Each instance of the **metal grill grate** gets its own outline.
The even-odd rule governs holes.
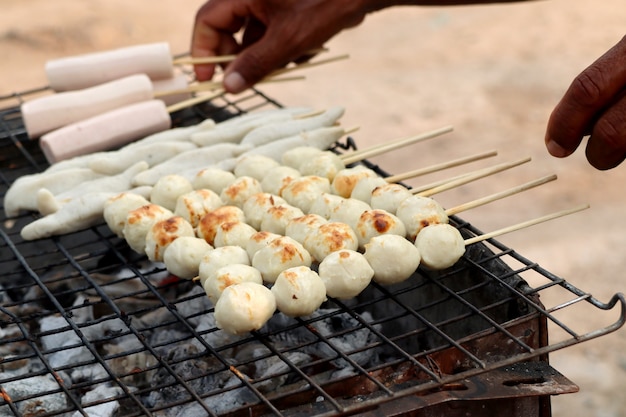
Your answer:
[[[624,324],[626,300],[618,293],[606,305],[494,240],[470,246],[461,262],[451,270],[435,273],[419,269],[408,282],[392,286],[371,285],[358,299],[348,301],[330,300],[311,318],[289,319],[278,313],[263,330],[241,337],[224,336],[212,323],[212,307],[198,284],[169,276],[160,264],[151,264],[136,254],[103,225],[78,233],[31,242],[22,241],[18,231],[36,215],[30,213],[7,219],[2,210],[0,232],[0,414],[60,416],[88,415],[98,407],[115,411],[105,415],[134,416],[215,415],[346,415],[394,405],[394,410],[423,408],[450,399],[520,396],[520,385],[540,384],[545,395],[576,391],[576,387],[547,365],[547,353],[615,331]],[[47,165],[37,143],[26,138],[18,109],[24,93],[0,98],[8,106],[0,112],[0,196],[19,176],[44,170]],[[218,119],[279,104],[257,91],[245,96],[227,97],[173,115],[176,125],[187,125],[207,117]],[[581,329],[568,315],[574,309],[607,316],[605,328]],[[481,233],[471,225],[454,216],[453,221],[467,237]],[[475,386],[495,380],[500,382],[486,393]],[[544,307],[544,295],[554,304]],[[350,139],[342,147],[354,147]],[[492,379],[475,379],[488,374]]]

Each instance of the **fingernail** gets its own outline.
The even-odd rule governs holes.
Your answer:
[[[232,72],[227,75],[224,79],[223,83],[226,89],[230,92],[234,93],[238,93],[244,90],[247,86],[245,79],[240,74],[236,72]]]
[[[552,156],[561,158],[569,155],[569,151],[564,148],[561,146],[556,142],[550,139],[547,139],[545,144],[548,151]]]

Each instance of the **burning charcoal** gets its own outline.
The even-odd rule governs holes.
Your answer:
[[[158,362],[151,353],[143,349],[143,344],[133,335],[120,338],[113,343],[107,344],[104,348],[108,356],[116,356],[108,361],[109,366],[116,375],[120,377],[125,384],[137,387],[143,387],[149,385],[155,370],[147,370]]]
[[[62,392],[53,393],[45,395],[40,395],[40,393],[51,391],[57,391],[61,388],[51,374],[44,375],[25,378],[3,383],[2,388],[15,404],[22,415],[37,416],[35,415],[54,413],[64,409],[67,405],[65,394]],[[7,405],[0,406],[0,415],[12,415],[11,411]],[[0,380],[4,380],[8,376],[4,373],[0,373]]]
[[[99,384],[92,390],[88,392],[83,396],[81,402],[84,407],[90,403],[115,397],[123,393],[120,387],[114,386],[110,386],[106,384]],[[112,417],[119,408],[120,404],[116,399],[108,402],[86,407],[85,410],[89,416],[98,417]],[[83,414],[77,411],[71,417],[79,417]]]
[[[287,384],[290,376],[291,367],[287,363],[276,356],[269,357],[271,358],[260,360],[255,362],[256,370],[253,380],[263,380],[254,386],[261,392],[266,393],[270,393]],[[312,357],[306,353],[298,352],[288,352],[285,356],[289,362],[299,368],[304,365],[312,361]]]

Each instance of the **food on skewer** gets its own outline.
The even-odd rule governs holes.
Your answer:
[[[289,268],[299,266],[305,266],[310,267],[312,263],[311,256],[304,246],[295,240],[287,236],[282,236],[270,241],[267,245],[256,252],[252,259],[252,265],[260,271],[264,281],[270,283],[274,283],[278,275],[283,271]]]
[[[264,191],[273,195],[280,196],[284,187],[297,178],[301,177],[300,172],[294,168],[282,165],[281,165],[268,171],[261,181],[261,186]]]
[[[285,229],[285,235],[290,237],[303,244],[309,236],[313,233],[322,225],[329,221],[319,215],[312,213],[310,213],[303,216],[294,218],[289,221]]]
[[[286,225],[294,218],[303,216],[304,212],[300,209],[287,203],[284,204],[276,205],[269,208],[263,214],[261,222],[260,230],[263,230],[282,235],[285,235]]]
[[[105,203],[103,209],[103,217],[109,229],[119,237],[123,237],[123,228],[126,222],[126,219],[129,212],[150,203],[144,196],[129,192],[123,192],[108,199]]]
[[[319,265],[318,272],[326,288],[326,293],[328,296],[340,299],[349,299],[355,297],[363,291],[370,283],[374,274],[374,271],[364,256],[360,253],[353,250],[342,249],[331,253],[322,260]]]
[[[276,303],[274,295],[268,288],[263,285],[252,282],[246,282],[238,284],[232,285],[226,288],[215,305],[215,318],[217,327],[232,334],[240,334],[260,329],[272,316],[276,310]]]
[[[282,236],[282,235],[277,234],[266,231],[259,231],[252,235],[246,245],[245,248],[249,258],[252,259],[257,251],[265,247],[273,240]]]
[[[345,199],[342,197],[334,194],[328,193],[321,193],[313,202],[309,210],[309,213],[316,214],[326,219],[330,219],[332,213],[336,211],[338,207],[342,204]]]
[[[203,239],[192,236],[180,236],[168,245],[163,254],[163,261],[167,270],[174,275],[183,279],[191,279],[198,276],[200,263],[203,256],[208,252],[214,248]]]
[[[300,266],[287,269],[281,272],[278,276],[271,290],[275,297],[277,309],[287,316],[297,317],[300,316],[308,316],[317,310],[326,299],[326,288],[323,281],[316,272],[305,266]]]
[[[356,230],[359,220],[362,214],[372,209],[367,203],[353,198],[341,198],[334,207],[331,207],[330,212],[329,221],[345,223],[354,230]]]
[[[279,162],[273,159],[263,155],[246,155],[237,159],[235,167],[233,172],[236,177],[248,176],[257,179],[255,180],[261,181],[271,169],[279,166]]]
[[[192,227],[197,227],[201,219],[208,213],[224,205],[219,196],[214,191],[207,189],[197,189],[184,193],[177,198],[174,210],[174,214],[182,217],[191,223]]]
[[[300,167],[308,161],[312,159],[316,156],[325,151],[316,147],[306,146],[299,146],[291,149],[287,150],[282,154],[280,162],[284,165],[296,169],[300,173]]]
[[[448,223],[448,216],[442,206],[432,198],[413,195],[405,200],[397,207],[396,216],[405,224],[408,239],[413,241],[426,226],[437,224]]]
[[[247,199],[256,194],[263,192],[260,182],[255,178],[247,176],[242,176],[237,178],[231,185],[222,190],[220,197],[224,204],[242,208]]]
[[[163,261],[163,254],[169,245],[178,238],[183,236],[194,237],[194,230],[191,224],[180,216],[174,216],[154,223],[146,235],[145,253],[151,261]]]
[[[230,222],[222,223],[218,226],[214,240],[214,247],[229,246],[238,246],[245,248],[251,236],[258,232],[258,231],[245,222],[237,221],[239,222]]]
[[[191,182],[186,178],[176,174],[170,174],[161,178],[154,184],[150,198],[151,202],[162,206],[173,212],[177,206],[177,201],[180,196],[192,192],[193,188]]]
[[[146,242],[146,236],[153,225],[157,222],[171,217],[174,215],[171,211],[152,203],[140,207],[128,212],[125,224],[122,230],[123,235],[128,245],[136,252],[140,254],[145,254]]]
[[[224,246],[207,251],[202,258],[198,267],[198,276],[200,283],[204,286],[205,282],[210,278],[213,279],[217,271],[224,266],[234,264],[239,264],[250,265],[250,260],[246,251],[246,250],[238,246]]]
[[[226,188],[236,181],[236,177],[232,172],[214,167],[208,167],[210,168],[205,168],[198,171],[192,180],[192,185],[194,189],[208,189],[219,195]]]
[[[397,209],[400,204],[408,198],[413,195],[409,189],[400,184],[390,183],[375,188],[371,193],[370,204],[373,209],[381,209],[393,214],[397,214]]]
[[[228,264],[217,269],[214,274],[210,275],[204,282],[203,287],[208,297],[214,305],[215,305],[226,288],[232,285],[239,284],[245,282],[252,282],[258,284],[262,284],[263,280],[260,272],[255,268],[246,264]]]
[[[304,213],[309,212],[311,206],[315,199],[321,194],[330,192],[330,183],[327,178],[318,176],[304,176],[294,179],[282,189],[281,196],[290,204],[301,209]]]
[[[385,234],[373,237],[364,246],[364,256],[374,271],[373,280],[383,285],[389,285],[405,281],[416,271],[421,261],[421,257],[418,248],[404,237],[393,234]]]
[[[321,262],[329,255],[334,252],[346,249],[356,251],[358,248],[358,239],[353,229],[348,224],[337,222],[329,222],[321,225],[304,241],[303,245],[316,262]]]
[[[346,168],[345,165],[341,159],[336,153],[329,151],[323,151],[305,162],[298,167],[302,175],[313,175],[327,178],[331,182],[333,181],[338,172]]]
[[[360,248],[362,248],[373,238],[377,236],[391,234],[400,236],[404,238],[406,237],[406,228],[404,224],[399,218],[392,214],[383,210],[375,209],[371,210],[368,210],[362,213],[354,229],[358,239]]]
[[[373,191],[379,187],[387,185],[389,183],[383,178],[379,176],[377,177],[365,177],[359,180],[354,187],[350,196],[350,197],[364,202],[370,205]]]
[[[196,228],[196,235],[201,238],[205,239],[208,243],[214,246],[214,241],[217,230],[220,224],[230,222],[245,222],[245,216],[243,210],[235,206],[225,205],[217,208],[205,214],[200,220]]]
[[[283,198],[273,194],[265,192],[262,192],[251,195],[244,203],[242,208],[247,222],[252,227],[257,230],[261,230],[261,225],[263,218],[271,207],[288,203]]]
[[[379,177],[379,175],[374,171],[362,165],[357,165],[351,168],[346,168],[338,172],[333,179],[331,186],[331,191],[335,194],[345,198],[349,198],[353,189],[359,180],[365,177]]]

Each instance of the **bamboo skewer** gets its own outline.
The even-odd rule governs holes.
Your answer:
[[[399,148],[425,140],[433,138],[452,131],[452,127],[444,127],[442,128],[427,132],[414,136],[400,139],[381,145],[376,146],[362,151],[358,151],[342,156],[341,158],[346,165],[353,163]]]
[[[172,61],[173,65],[192,65],[213,64],[217,64],[230,62],[237,58],[237,55],[225,55],[202,57],[195,57],[187,56],[176,58]],[[306,55],[315,55],[319,53],[328,51],[328,48],[317,48],[305,54]]]
[[[407,172],[400,174],[389,176],[384,179],[389,183],[396,183],[411,178],[415,178],[415,177],[428,174],[442,170],[462,165],[468,163],[495,156],[497,155],[497,151],[490,151],[483,153],[461,158],[454,160]]]
[[[188,93],[193,93],[207,91],[214,91],[222,88],[222,83],[218,81],[208,81],[204,82],[193,84],[185,88],[173,90],[161,91],[154,92],[154,97],[157,98],[172,95]],[[304,80],[305,76],[293,76],[289,77],[269,77],[260,81],[259,84],[274,83],[300,80]]]
[[[535,225],[554,219],[578,212],[590,208],[589,204],[585,204],[569,209],[563,210],[556,212],[530,220],[506,227],[471,238],[465,239],[464,243],[466,246],[511,232],[515,231]]]
[[[225,94],[225,90],[221,89],[216,91],[212,94],[196,96],[196,97],[176,103],[167,107],[167,110],[170,114],[175,112],[197,104],[212,100],[224,94]]]

